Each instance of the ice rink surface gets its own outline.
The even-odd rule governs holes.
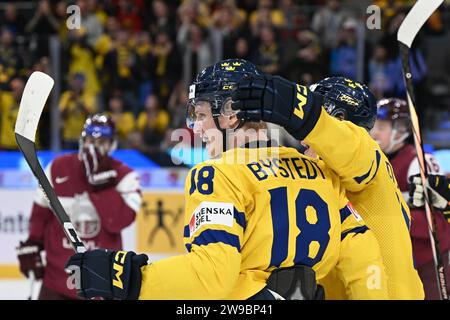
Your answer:
[[[31,282],[24,278],[23,280],[15,279],[10,279],[12,280],[4,279],[0,279],[0,300],[27,300],[30,294],[31,290]],[[41,285],[41,281],[35,281],[33,287],[33,299],[37,298]]]
[[[30,297],[31,290],[33,290],[32,298],[34,301],[38,297],[41,285],[41,281],[35,281],[32,288],[31,282],[25,278],[19,279],[0,279],[0,300],[26,300]],[[172,254],[154,254],[146,253],[149,257],[149,263],[155,261],[172,256]]]

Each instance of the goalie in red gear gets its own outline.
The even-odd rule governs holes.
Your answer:
[[[408,106],[405,100],[394,98],[378,100],[377,107],[377,120],[371,132],[372,137],[377,141],[383,151],[389,159],[392,166],[397,183],[407,202],[409,198],[409,191],[408,180],[413,176],[419,174],[419,165],[415,147],[408,139],[412,133],[411,128],[411,121]],[[431,246],[425,212],[423,208],[419,209],[411,206],[411,226],[410,230],[415,264],[424,287],[425,299],[438,300],[439,296]],[[447,276],[450,279],[449,253],[450,247],[450,225],[446,221],[442,213],[436,212],[435,217],[438,231],[440,247]],[[436,159],[430,154],[425,155],[429,174],[442,174]]]
[[[138,174],[123,163],[110,156],[117,146],[115,127],[110,117],[103,114],[95,114],[86,120],[80,139],[79,152],[62,155],[54,159],[46,168],[46,174],[54,188],[63,206],[88,250],[100,247],[115,250],[122,250],[121,231],[133,222],[142,202]],[[21,242],[17,251],[21,270],[27,277],[32,270],[37,279],[44,278],[38,299],[77,299],[76,289],[69,289],[67,283],[68,276],[64,269],[65,263],[73,253],[72,249],[40,188],[35,198],[29,223],[29,237],[25,242]],[[46,252],[46,263],[44,267],[40,255],[42,249]]]

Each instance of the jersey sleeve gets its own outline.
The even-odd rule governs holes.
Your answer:
[[[353,207],[349,201],[340,211],[341,221],[341,243],[339,257],[336,267],[323,279],[319,283],[324,286],[326,299],[337,300],[373,300],[388,299],[388,295],[387,278],[378,243],[374,235],[371,231],[365,224],[361,217]]]
[[[384,299],[388,299],[388,294],[387,279],[379,245],[373,233],[365,224],[350,202],[345,207],[340,210],[342,223],[341,244],[340,254],[336,270],[337,275],[344,285],[347,298],[353,300]]]
[[[193,168],[187,177],[185,188],[186,203],[184,237],[184,241],[188,252],[187,254],[160,260],[142,268],[142,282],[140,299],[223,299],[231,292],[239,276],[241,260],[240,250],[242,245],[245,222],[244,209],[239,195],[240,191],[235,189],[228,179],[218,168],[208,165],[200,165]]]
[[[321,114],[315,126],[305,139],[305,142],[314,149],[330,168],[334,170],[341,178],[342,183],[347,191],[354,192],[361,191],[369,185],[376,175],[380,166],[381,160],[381,151],[378,145],[370,136],[366,130],[348,121],[341,121],[331,116],[322,108]]]

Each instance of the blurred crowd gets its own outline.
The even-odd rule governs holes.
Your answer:
[[[59,97],[61,144],[64,149],[76,149],[82,126],[87,115],[100,111],[110,113],[117,125],[121,147],[137,149],[156,161],[165,164],[164,151],[175,143],[170,141],[172,130],[184,127],[185,106],[187,102],[187,87],[195,75],[205,67],[220,59],[237,58],[249,59],[265,72],[281,75],[291,80],[308,85],[330,75],[340,75],[366,82],[378,98],[389,96],[403,97],[405,93],[396,37],[396,31],[413,1],[399,1],[381,0],[373,2],[381,7],[381,29],[374,33],[366,29],[366,9],[370,2],[335,0],[242,0],[186,0],[182,1],[142,0],[94,0],[60,1],[31,1],[29,9],[19,9],[14,1],[1,2],[0,19],[0,150],[16,150],[13,132],[19,103],[26,79],[32,71],[39,70],[51,74],[55,65],[48,39],[55,38],[59,40],[61,93]],[[428,73],[426,60],[418,42],[413,51],[411,62],[413,76],[420,98],[427,95],[423,85]],[[50,111],[46,108],[38,134],[40,148],[50,148]],[[445,22],[441,12],[436,12],[425,27],[425,34],[445,34]],[[67,26],[67,7],[76,4],[81,12],[81,28],[70,30]],[[358,67],[359,56],[364,62]],[[361,38],[361,30],[366,35]]]

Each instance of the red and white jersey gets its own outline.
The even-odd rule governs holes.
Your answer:
[[[421,209],[415,209],[411,208],[411,235],[415,260],[418,267],[432,260],[432,252],[429,238],[429,234],[425,211]],[[409,198],[409,189],[408,185],[409,177],[420,173],[420,169],[416,151],[413,145],[407,145],[394,154],[390,159],[398,185],[407,202]],[[446,222],[442,214],[438,212],[435,214],[441,250],[443,252],[450,250],[450,224]],[[425,155],[428,173],[433,174],[443,174],[438,162],[434,156],[430,154]]]
[[[118,250],[122,249],[122,243],[121,230],[133,222],[142,202],[139,179],[137,173],[120,161],[113,160],[112,169],[116,170],[118,175],[116,185],[97,191],[88,183],[82,163],[78,158],[78,154],[67,154],[57,158],[46,167],[46,174],[55,190],[60,201],[88,250],[103,248]],[[75,298],[76,292],[67,288],[67,275],[64,270],[65,263],[74,253],[59,223],[50,208],[45,196],[39,188],[33,206],[30,221],[30,239],[42,243],[46,252],[46,266],[43,284],[48,288],[64,295]]]

